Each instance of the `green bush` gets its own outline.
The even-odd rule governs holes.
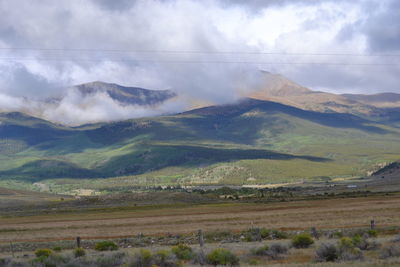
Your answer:
[[[53,252],[51,249],[43,248],[44,249],[39,249],[35,251],[35,253],[36,257],[40,258],[42,257],[46,258],[50,256]]]
[[[354,235],[352,239],[351,240],[354,246],[362,250],[372,250],[376,249],[380,247],[380,243],[374,240],[368,240],[369,234],[365,233],[361,236],[358,234]]]
[[[192,248],[187,245],[183,244],[180,244],[171,248],[172,251],[176,256],[179,260],[183,260],[187,261],[192,259],[194,258],[194,254]]]
[[[54,246],[53,251],[57,252],[61,252],[62,250],[63,249],[59,246],[56,247],[55,248]]]
[[[293,236],[292,243],[293,247],[298,248],[307,248],[313,244],[314,242],[310,234],[306,233],[301,233],[303,234],[299,234],[294,237]]]
[[[171,252],[166,250],[159,250],[161,251],[157,251],[155,255],[155,257],[159,258],[161,262],[162,261],[165,261],[171,254]]]
[[[354,242],[358,242],[358,237],[354,240],[348,237],[343,237],[339,240],[338,244],[339,256],[339,260],[345,261],[360,260],[363,258],[363,254],[359,248],[355,246]]]
[[[75,257],[76,258],[81,257],[86,255],[86,253],[84,249],[82,248],[78,248],[74,249],[73,253]]]
[[[335,232],[331,235],[336,238],[340,238],[343,237],[343,233],[340,231],[336,231],[338,232]]]
[[[269,247],[268,245],[264,245],[264,246],[256,248],[253,248],[251,251],[252,254],[258,256],[262,256],[267,255],[268,249],[269,251]]]
[[[257,259],[253,259],[255,258],[251,259],[248,261],[249,266],[250,265],[259,265],[262,263]]]
[[[273,239],[284,239],[288,238],[288,234],[282,231],[276,230],[272,230],[272,233],[271,234]]]
[[[151,267],[153,264],[153,257],[151,251],[150,251],[146,249],[142,249],[137,253],[136,253],[128,266],[147,267]]]
[[[118,247],[114,242],[110,241],[102,241],[95,244],[95,250],[102,251],[111,251],[118,250]]]
[[[369,237],[374,237],[375,239],[378,235],[378,234],[377,230],[373,230],[371,229],[367,231],[367,235],[368,233]]]
[[[355,248],[354,244],[352,239],[348,237],[343,237],[341,238],[340,238],[338,243],[339,247],[339,248],[344,249],[351,249]]]
[[[272,231],[268,229],[264,228],[262,228],[261,231],[261,237],[264,239],[270,239],[271,237]]]
[[[239,262],[239,258],[229,250],[222,248],[217,248],[207,255],[207,259],[208,263],[215,266],[220,265],[232,265],[230,266],[238,265]]]

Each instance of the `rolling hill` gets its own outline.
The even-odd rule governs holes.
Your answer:
[[[358,94],[345,94],[341,95],[348,99],[377,107],[386,108],[399,108],[400,106],[400,94],[394,93],[381,93],[379,94],[368,95]]]
[[[321,180],[365,175],[381,163],[394,161],[400,159],[400,129],[350,114],[328,113],[305,110],[275,102],[252,99],[245,99],[235,104],[206,107],[174,115],[136,119],[118,122],[71,127],[61,126],[19,113],[3,113],[0,117],[0,185],[6,181],[63,181],[67,178],[75,178],[76,183],[88,183],[96,187],[115,185],[199,184],[231,184],[295,182],[307,180]]]

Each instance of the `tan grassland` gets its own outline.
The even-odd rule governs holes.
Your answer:
[[[173,234],[194,232],[201,228],[206,231],[215,230],[242,230],[254,226],[285,230],[304,230],[314,226],[320,229],[336,229],[364,227],[368,225],[371,219],[375,219],[379,227],[400,226],[400,195],[391,195],[389,196],[376,196],[319,200],[314,200],[260,204],[256,203],[241,203],[194,205],[165,205],[146,207],[130,207],[122,209],[115,208],[67,212],[55,212],[45,215],[0,217],[0,243],[24,241],[45,241],[74,239],[77,235],[88,239],[127,237],[140,233],[154,235],[169,233]]]

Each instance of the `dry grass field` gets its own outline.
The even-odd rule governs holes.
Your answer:
[[[305,230],[315,227],[319,229],[337,229],[367,227],[372,218],[376,221],[378,227],[400,226],[400,195],[390,195],[349,198],[270,203],[265,204],[253,203],[238,203],[195,205],[164,205],[155,206],[95,209],[91,210],[54,213],[44,215],[0,217],[0,243],[44,241],[70,240],[80,235],[83,239],[99,239],[129,237],[142,233],[146,235],[159,235],[169,233],[174,234],[196,232],[199,228],[206,231],[219,230],[242,230],[254,226],[258,226],[271,229],[292,230]]]

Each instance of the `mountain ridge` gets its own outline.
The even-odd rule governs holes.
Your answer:
[[[274,102],[251,99],[246,99],[234,104],[206,107],[172,115],[134,119],[108,123],[101,123],[79,127],[66,127],[53,124],[45,125],[36,119],[23,116],[21,120],[12,114],[8,120],[0,118],[3,122],[0,126],[0,181],[6,179],[36,181],[58,178],[102,178],[124,176],[152,176],[154,172],[166,173],[166,177],[181,177],[189,181],[204,181],[212,178],[206,171],[219,172],[224,182],[241,183],[252,177],[259,182],[291,181],[308,177],[334,177],[340,175],[361,175],[369,170],[363,163],[374,158],[373,162],[380,160],[391,161],[400,158],[400,133],[398,129],[349,114],[316,112],[304,110]],[[281,166],[278,170],[273,166]]]

